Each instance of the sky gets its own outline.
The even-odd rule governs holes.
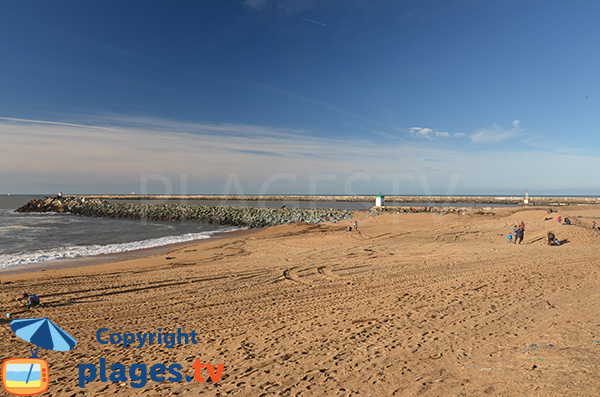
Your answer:
[[[252,194],[523,195],[600,195],[600,185],[594,176],[600,167],[600,50],[599,3],[587,1],[527,0],[209,0],[203,1],[105,0],[96,2],[31,0],[1,2],[0,47],[0,194],[80,193],[193,194]]]

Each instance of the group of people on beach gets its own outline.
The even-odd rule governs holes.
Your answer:
[[[548,245],[555,246],[561,245],[562,243],[555,235],[553,232],[548,232]]]
[[[509,232],[508,236],[507,236],[509,243],[520,244],[521,244],[522,241],[524,237],[525,228],[525,224],[522,220],[519,226],[515,225],[512,232]]]
[[[346,226],[345,231],[347,232],[351,232],[353,229],[353,227],[355,231],[358,231],[358,223],[359,222],[355,221],[353,222],[353,226]]]
[[[559,215],[557,218],[557,226],[566,225],[571,225],[571,220],[567,217],[564,218],[564,219]],[[552,219],[552,217],[545,217],[544,221],[547,221]],[[550,209],[548,212],[550,214],[554,211]],[[594,226],[592,227],[593,229],[594,227]],[[595,225],[595,221],[594,224]]]
[[[569,218],[567,217],[566,216],[563,220],[560,215],[559,217],[558,215],[557,222],[557,226],[564,225],[571,225],[571,222]]]

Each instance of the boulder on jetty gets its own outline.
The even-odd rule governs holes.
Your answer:
[[[15,212],[24,213],[35,213],[54,212],[58,213],[67,212],[73,212],[73,209],[82,205],[85,203],[92,203],[99,204],[105,201],[104,200],[96,199],[89,200],[84,197],[76,196],[54,196],[52,197],[45,197],[33,199],[23,206],[15,210]]]
[[[88,199],[78,196],[59,197],[55,196],[35,199],[14,211],[23,213],[32,212],[61,212],[92,217],[154,220],[169,221],[198,221],[206,223],[248,227],[253,228],[300,222],[311,223],[319,223],[327,221],[339,221],[352,218],[357,212],[353,211],[328,209],[265,208],[197,205],[128,203],[118,203],[110,202],[100,199]]]

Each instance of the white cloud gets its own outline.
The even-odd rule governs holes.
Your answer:
[[[433,130],[429,128],[415,127],[411,127],[409,131],[412,136],[422,137],[427,139],[432,140],[431,134]]]
[[[470,138],[473,143],[499,143],[523,135],[524,130],[520,128],[520,120],[515,119],[512,123],[512,128],[508,129],[504,128],[497,124],[495,124],[491,127],[487,128],[482,128],[470,135]],[[432,140],[436,137],[443,138],[448,138],[452,136],[458,138],[464,137],[468,134],[462,133],[452,133],[445,131],[435,131],[431,128],[417,127],[412,127],[409,130],[411,136]]]
[[[515,119],[512,123],[512,129],[506,129],[496,124],[489,128],[484,128],[479,130],[470,136],[473,143],[497,143],[505,141],[511,139],[515,138],[523,134],[523,131],[520,127],[520,121]]]
[[[410,134],[415,137],[419,137],[424,138],[429,140],[433,140],[433,136],[445,138],[450,137],[450,132],[434,131],[432,128],[413,127],[409,129]]]

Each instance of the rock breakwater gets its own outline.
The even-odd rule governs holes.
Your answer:
[[[328,196],[312,195],[89,195],[85,197],[92,199],[121,200],[216,200],[273,201],[291,202],[296,201],[307,201],[324,202],[328,201],[343,202],[371,202],[375,206],[375,195],[332,195]],[[520,205],[524,204],[524,196],[439,196],[417,195],[386,195],[384,200],[388,203],[404,203],[416,205],[425,203],[430,204],[453,204]],[[531,195],[528,206],[547,206],[581,204],[600,204],[600,197],[582,197],[578,196],[568,197],[563,196],[549,197]]]
[[[328,209],[260,208],[198,205],[110,203],[101,199],[90,199],[79,196],[58,197],[36,198],[14,211],[23,213],[34,212],[51,212],[70,213],[83,216],[110,218],[141,219],[169,221],[197,221],[214,224],[220,224],[253,228],[300,222],[313,223],[319,223],[327,221],[339,221],[352,218],[356,213],[355,211]]]

